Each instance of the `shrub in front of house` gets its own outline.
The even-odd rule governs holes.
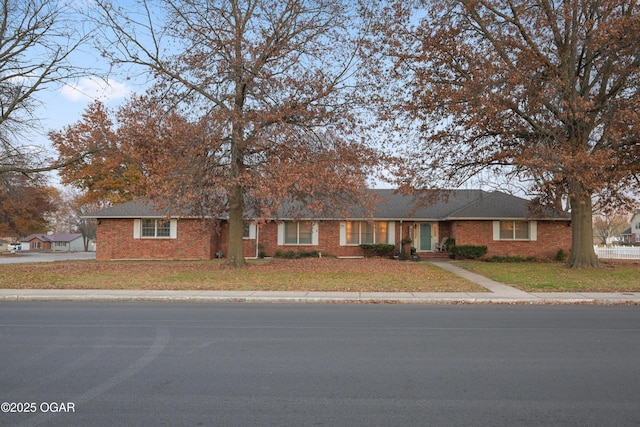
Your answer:
[[[384,244],[363,244],[359,245],[363,250],[365,257],[372,257],[376,256],[383,257],[388,257],[392,256],[393,252],[395,249],[395,245],[391,244]]]
[[[449,254],[450,258],[455,259],[477,259],[483,256],[487,253],[487,246],[463,245],[454,245],[449,248]]]
[[[566,255],[563,249],[558,249],[558,250],[554,258],[555,261],[558,262],[564,262],[566,259]]]
[[[315,250],[307,251],[295,251],[289,250],[291,251],[276,251],[274,257],[277,258],[293,259],[308,258],[319,258],[319,252]]]

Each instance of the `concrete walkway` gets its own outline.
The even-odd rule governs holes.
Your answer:
[[[150,290],[81,290],[43,289],[0,289],[0,301],[70,300],[89,301],[181,301],[204,302],[235,302],[312,303],[342,302],[351,303],[405,303],[428,304],[500,303],[505,304],[640,304],[640,292],[596,293],[585,292],[579,293],[534,292],[528,293],[468,271],[444,261],[434,260],[433,264],[486,288],[489,292],[459,292],[455,293],[439,292],[426,293],[416,292],[317,292],[295,291],[206,291]]]

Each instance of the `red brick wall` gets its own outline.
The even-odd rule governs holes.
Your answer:
[[[38,238],[34,238],[28,243],[30,244],[29,249],[29,250],[34,251],[50,251],[51,249],[51,242],[47,242],[39,239]],[[35,249],[34,245],[35,243],[39,243],[39,247]]]
[[[261,225],[258,237],[261,248],[267,256],[272,256],[278,251],[309,251],[322,249],[323,254],[342,257],[357,256],[363,256],[363,250],[358,246],[340,246],[340,225],[341,221],[319,221],[318,245],[277,245],[277,240],[278,226],[277,222],[271,222]],[[395,221],[395,243],[397,251],[401,249],[400,240],[414,233],[415,223],[403,221],[402,226],[399,221]],[[250,257],[255,256],[255,240],[245,240],[245,256]],[[449,233],[450,229],[445,227],[444,231]],[[444,237],[443,232],[441,228],[440,235]]]
[[[144,238],[134,239],[133,235],[134,225],[134,219],[100,219],[97,229],[97,237],[96,260],[126,259],[211,259],[214,254],[211,250],[212,246],[211,241],[212,230],[199,220],[178,219],[177,224],[177,239],[166,238],[158,239]]]
[[[133,239],[133,219],[101,219],[97,229],[97,251],[96,256],[98,260],[121,259],[211,259],[216,257],[216,251],[221,250],[226,256],[228,245],[228,226],[224,222],[219,229],[208,225],[200,221],[183,219],[177,221],[177,239]],[[537,221],[537,241],[493,241],[493,221],[455,221],[439,223],[439,240],[446,236],[455,238],[458,245],[486,245],[488,249],[488,256],[496,255],[533,256],[540,258],[553,258],[559,249],[563,249],[568,254],[571,244],[571,230],[567,222]],[[299,251],[322,250],[325,255],[340,256],[363,256],[362,248],[355,246],[340,246],[340,221],[320,221],[318,225],[319,229],[319,245],[277,245],[278,222],[270,222],[259,226],[258,235],[259,250],[269,256],[273,256],[278,251]],[[395,233],[396,247],[399,251],[401,237],[407,237],[413,222],[404,222],[400,231],[400,222],[396,221]],[[245,257],[256,257],[256,239],[243,239]]]
[[[271,256],[275,255],[276,251],[303,251],[322,250],[323,254],[335,256],[362,256],[364,251],[358,246],[340,246],[340,221],[320,221],[318,224],[318,245],[277,245],[278,222],[271,222],[261,225],[258,232],[258,237],[261,249],[267,256]],[[245,256],[255,256],[255,240],[245,240]]]
[[[499,255],[504,256],[518,256],[527,257],[532,256],[542,259],[553,259],[559,249],[563,249],[568,256],[571,245],[571,228],[568,222],[562,221],[537,221],[537,241],[493,241],[493,221],[454,221],[453,226],[453,235],[457,245],[486,245],[488,249],[487,256]]]

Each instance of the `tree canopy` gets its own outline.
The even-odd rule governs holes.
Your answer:
[[[143,184],[144,180],[143,166],[130,140],[120,134],[114,122],[116,118],[114,113],[109,111],[101,102],[96,101],[89,105],[78,122],[59,131],[50,131],[49,136],[54,148],[58,151],[61,162],[65,164],[59,171],[62,184],[71,185],[82,191],[75,201],[78,206],[100,203],[115,204],[123,203],[144,194]],[[93,153],[84,156],[83,153]]]
[[[95,15],[103,32],[101,51],[116,65],[142,67],[153,76],[156,82],[149,95],[160,110],[173,111],[184,120],[185,138],[172,138],[165,147],[170,147],[171,156],[140,134],[141,147],[147,148],[154,169],[154,177],[162,182],[149,188],[160,190],[159,199],[184,206],[199,201],[216,217],[222,209],[229,214],[229,235],[228,262],[235,266],[245,265],[241,240],[248,207],[265,217],[289,197],[312,201],[306,206],[318,210],[338,205],[336,198],[352,199],[360,196],[370,169],[378,163],[378,153],[359,140],[350,136],[354,120],[351,109],[355,88],[351,78],[357,59],[360,23],[352,2],[335,0],[165,0],[158,2],[136,1],[121,7],[104,0],[99,0]],[[130,125],[148,120],[135,109],[129,109]],[[136,107],[146,108],[143,102]]]
[[[59,190],[46,185],[46,181],[42,175],[36,174],[29,177],[23,174],[15,172],[7,172],[0,175],[0,235],[6,237],[21,238],[33,233],[42,233],[48,231],[50,215],[54,213],[57,208],[56,202],[59,197]]]
[[[444,0],[420,3],[393,1],[382,9],[376,36],[367,53],[373,61],[369,76],[378,84],[375,97],[388,128],[412,141],[406,144],[407,170],[401,180],[415,187],[439,185],[458,185],[481,171],[493,168],[531,182],[531,191],[556,206],[565,197],[571,210],[573,245],[568,265],[576,267],[598,266],[592,244],[592,203],[594,199],[607,203],[622,199],[639,188],[640,162],[640,6],[635,0],[492,0]]]

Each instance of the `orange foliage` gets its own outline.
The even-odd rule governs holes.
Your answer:
[[[48,216],[56,210],[56,201],[59,197],[59,192],[55,188],[46,186],[44,176],[36,174],[29,177],[23,174],[7,172],[0,175],[0,236],[20,238],[30,234],[46,232],[48,228]]]
[[[216,217],[228,214],[229,236],[228,261],[237,267],[245,264],[242,247],[243,222],[246,216],[266,216],[275,212],[286,199],[298,200],[297,215],[305,209],[322,210],[336,209],[360,197],[372,168],[378,165],[380,155],[360,140],[349,136],[354,127],[352,96],[356,89],[350,80],[358,45],[358,19],[353,2],[334,1],[265,0],[246,3],[235,0],[207,3],[205,10],[200,3],[186,0],[165,0],[167,23],[131,21],[128,8],[110,8],[108,2],[97,1],[100,19],[114,31],[114,39],[105,42],[104,55],[116,61],[146,66],[156,79],[156,85],[149,93],[149,101],[157,103],[155,112],[138,102],[124,110],[122,120],[144,158],[147,180],[147,194],[166,203]],[[153,40],[173,42],[170,49],[163,45],[152,46],[130,35],[154,31]],[[149,3],[141,2],[150,13]]]
[[[426,3],[425,10],[416,10],[406,2],[398,0],[383,8],[377,29],[378,37],[368,50],[373,59],[370,74],[384,91],[373,99],[381,100],[382,119],[409,132],[417,133],[415,143],[409,147],[408,173],[400,179],[419,187],[431,186],[435,183],[459,184],[483,170],[494,168],[530,181],[533,190],[557,203],[564,195],[569,200],[573,215],[574,237],[571,262],[588,265],[597,263],[590,241],[591,199],[596,195],[604,204],[623,197],[629,189],[636,192],[640,165],[640,3],[626,0],[573,0],[561,2],[518,0],[479,1],[475,0],[447,0]],[[386,92],[383,83],[394,82]]]
[[[80,157],[84,153],[93,153],[67,165],[59,171],[63,184],[70,184],[84,191],[78,201],[78,205],[106,202],[112,204],[122,203],[143,194],[141,186],[144,177],[142,168],[137,154],[132,148],[131,141],[122,138],[114,126],[109,112],[101,102],[97,101],[87,107],[80,121],[60,131],[48,133],[53,145],[58,151],[62,162]]]

